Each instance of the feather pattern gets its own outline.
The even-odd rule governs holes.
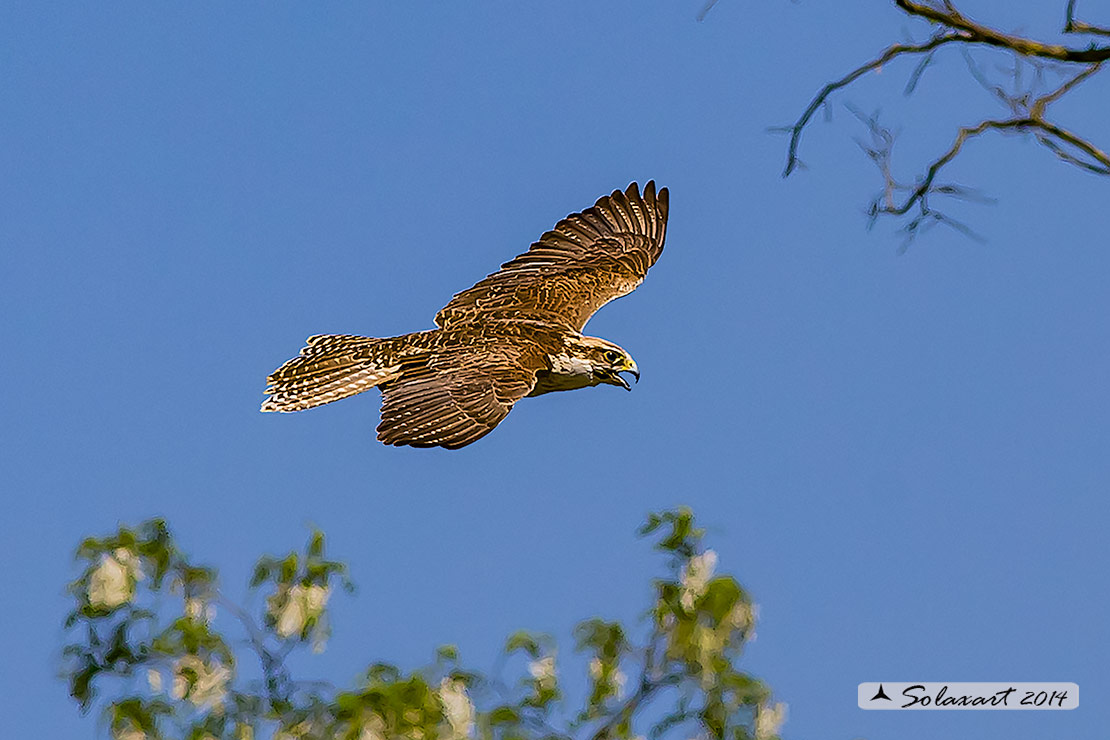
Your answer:
[[[626,356],[615,345],[579,334],[588,320],[602,305],[635,289],[662,253],[668,209],[668,191],[649,181],[641,194],[636,182],[597,201],[593,207],[566,217],[527,250],[472,287],[456,295],[436,316],[437,329],[381,339],[351,335],[318,335],[309,338],[300,353],[270,374],[262,411],[292,412],[324,404],[379,387],[383,397],[378,437],[385,444],[458,449],[493,431],[522,397],[612,382],[614,370],[635,369],[635,363],[617,367],[603,357]],[[608,376],[593,374],[593,362],[608,362]]]
[[[452,449],[470,444],[491,431],[507,416],[515,402],[527,395],[535,384],[537,368],[518,362],[490,363],[487,356],[454,353],[437,358],[422,368],[383,385],[382,421],[377,430],[379,440],[386,444],[422,447],[441,446]]]
[[[642,282],[648,270],[658,259],[663,249],[669,200],[666,187],[657,192],[653,181],[646,184],[642,196],[636,183],[600,199],[589,209],[566,217],[522,254],[502,265],[501,269],[454,297],[436,316],[436,324],[443,328],[485,320],[529,320],[556,325],[575,332],[581,331],[592,315],[606,303],[631,292]]]
[[[345,398],[370,389],[397,376],[402,369],[390,340],[381,340],[349,335],[318,335],[309,338],[299,356],[286,362],[269,376],[266,392],[269,396],[262,405],[261,411],[290,412],[314,407]]]

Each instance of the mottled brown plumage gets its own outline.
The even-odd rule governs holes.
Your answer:
[[[262,411],[294,411],[319,406],[378,386],[383,397],[378,437],[384,444],[455,448],[468,445],[491,431],[522,397],[601,384],[630,386],[618,373],[631,371],[638,379],[638,368],[628,353],[613,343],[580,334],[591,315],[608,302],[637,288],[663,249],[669,194],[649,181],[641,194],[636,183],[600,199],[593,207],[565,218],[530,248],[469,289],[457,294],[436,316],[437,329],[383,339],[346,335],[311,336],[300,354],[270,374]]]

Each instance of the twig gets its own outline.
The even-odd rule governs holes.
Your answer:
[[[592,740],[609,740],[614,729],[623,722],[630,722],[640,705],[658,689],[677,683],[678,677],[671,675],[656,678],[656,653],[659,649],[660,633],[656,630],[648,640],[644,650],[644,661],[639,683],[636,693],[628,699],[622,707],[611,715],[592,735]]]
[[[1047,119],[1047,108],[1101,70],[1104,62],[1110,58],[1110,46],[1091,45],[1084,49],[1046,43],[1001,32],[970,19],[957,9],[953,0],[894,0],[895,5],[906,13],[942,26],[928,42],[895,44],[845,76],[825,85],[813,98],[793,126],[783,128],[791,133],[784,178],[803,165],[799,157],[800,137],[818,109],[827,104],[829,96],[903,54],[926,54],[909,77],[904,93],[912,94],[939,47],[955,42],[961,44],[970,75],[986,90],[1010,109],[1010,117],[985,120],[959,129],[950,147],[932,162],[912,186],[899,183],[894,177],[890,161],[895,135],[878,124],[877,116],[868,117],[851,109],[869,128],[872,143],[858,142],[880,171],[884,184],[883,192],[871,203],[868,213],[872,224],[879,215],[907,216],[916,208],[916,213],[903,228],[909,239],[941,223],[978,239],[967,226],[931,208],[928,201],[930,194],[966,197],[971,191],[959,185],[936,184],[937,174],[959,154],[966,142],[989,131],[1029,133],[1062,161],[1098,175],[1110,175],[1110,155],[1076,133]],[[1006,49],[1014,54],[1014,92],[992,83],[965,50],[976,44]],[[1045,65],[1042,60],[1083,67],[1049,92],[1037,95],[1045,88]],[[1076,0],[1067,0],[1065,30],[1070,33],[1090,33],[1110,36],[1110,29],[1092,26],[1075,19]],[[1033,78],[1027,83],[1022,80],[1023,60],[1034,66]]]
[[[250,614],[235,603],[221,594],[217,594],[218,603],[229,611],[243,624],[249,635],[249,640],[259,657],[263,670],[268,697],[272,706],[276,706],[288,700],[287,690],[284,696],[278,694],[279,690],[289,681],[288,671],[284,667],[284,659],[288,653],[276,655],[265,645],[265,637],[261,630],[256,626]]]
[[[697,22],[702,22],[708,14],[718,2],[718,0],[707,0],[706,4],[698,14],[696,18]]]
[[[990,93],[1012,109],[1012,96],[1008,95],[1000,86],[991,83],[979,68],[975,61],[966,48],[962,48],[961,52],[972,78],[985,90]],[[1017,73],[1017,68],[1015,68],[1015,77]]]
[[[1103,175],[1110,175],[1110,156],[1082,138],[1063,128],[1046,121],[1038,121],[1038,127],[1048,134],[1080,150],[1095,162],[1080,159],[1060,148],[1055,142],[1039,137],[1039,141],[1047,146],[1062,160],[1087,170],[1093,173]]]
[[[930,65],[934,57],[935,52],[931,52],[922,59],[911,75],[903,92],[904,96],[910,96],[914,92],[921,77]]]
[[[1086,34],[1110,36],[1110,27],[1095,26],[1075,19],[1074,11],[1077,0],[1069,0],[1066,9],[1066,19],[1064,29],[1064,33],[1071,33]]]
[[[961,34],[945,34],[934,37],[924,44],[893,44],[879,56],[839,79],[826,85],[813,99],[793,126],[789,127],[791,137],[788,152],[788,160],[782,176],[788,177],[800,163],[797,154],[802,132],[814,114],[832,93],[847,86],[866,73],[882,66],[893,59],[904,54],[928,53],[945,44],[955,41],[965,40]]]
[[[1048,44],[1018,36],[1010,35],[974,22],[957,10],[951,2],[944,1],[944,11],[933,6],[908,0],[895,0],[897,6],[909,14],[921,17],[962,33],[968,43],[979,43],[1008,49],[1024,56],[1048,58],[1071,63],[1095,63],[1110,59],[1110,46],[1075,49],[1060,45]]]
[[[949,149],[929,166],[924,177],[901,205],[881,207],[878,211],[894,215],[904,215],[914,206],[924,201],[929,193],[933,191],[932,185],[938,172],[955,158],[967,141],[980,135],[989,130],[1016,130],[1020,131],[1034,129],[1040,130],[1083,151],[1102,165],[1087,163],[1084,167],[1100,174],[1110,174],[1110,157],[1072,133],[1039,118],[1024,117],[1000,120],[985,120],[975,126],[961,128]],[[927,205],[923,205],[923,210],[928,211]]]
[[[1039,117],[1044,113],[1044,109],[1051,103],[1054,102],[1081,83],[1096,73],[1101,68],[1101,63],[1097,63],[1089,66],[1064,83],[1054,91],[1038,98],[1030,109],[1030,114]]]

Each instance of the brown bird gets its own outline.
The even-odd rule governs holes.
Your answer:
[[[663,250],[668,208],[668,191],[649,181],[641,194],[636,183],[599,199],[593,207],[566,217],[524,252],[466,291],[457,294],[435,317],[436,329],[381,339],[347,335],[310,336],[300,354],[270,374],[262,411],[292,412],[324,404],[378,387],[383,397],[378,437],[384,444],[456,449],[472,443],[494,429],[522,397],[605,384],[632,388],[619,373],[628,372],[639,380],[639,368],[625,349],[605,340],[580,334],[598,308],[638,287]]]

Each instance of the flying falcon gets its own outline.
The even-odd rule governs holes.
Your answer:
[[[349,335],[319,335],[308,338],[300,354],[270,374],[262,411],[291,412],[318,406],[378,387],[383,397],[378,437],[384,444],[459,449],[491,432],[522,397],[605,384],[632,389],[620,373],[627,372],[639,379],[638,367],[629,354],[614,343],[580,334],[590,317],[606,303],[634,291],[663,250],[668,208],[668,191],[649,181],[641,194],[636,183],[599,199],[593,207],[566,217],[524,252],[466,291],[457,294],[435,317],[436,329],[381,339]]]

